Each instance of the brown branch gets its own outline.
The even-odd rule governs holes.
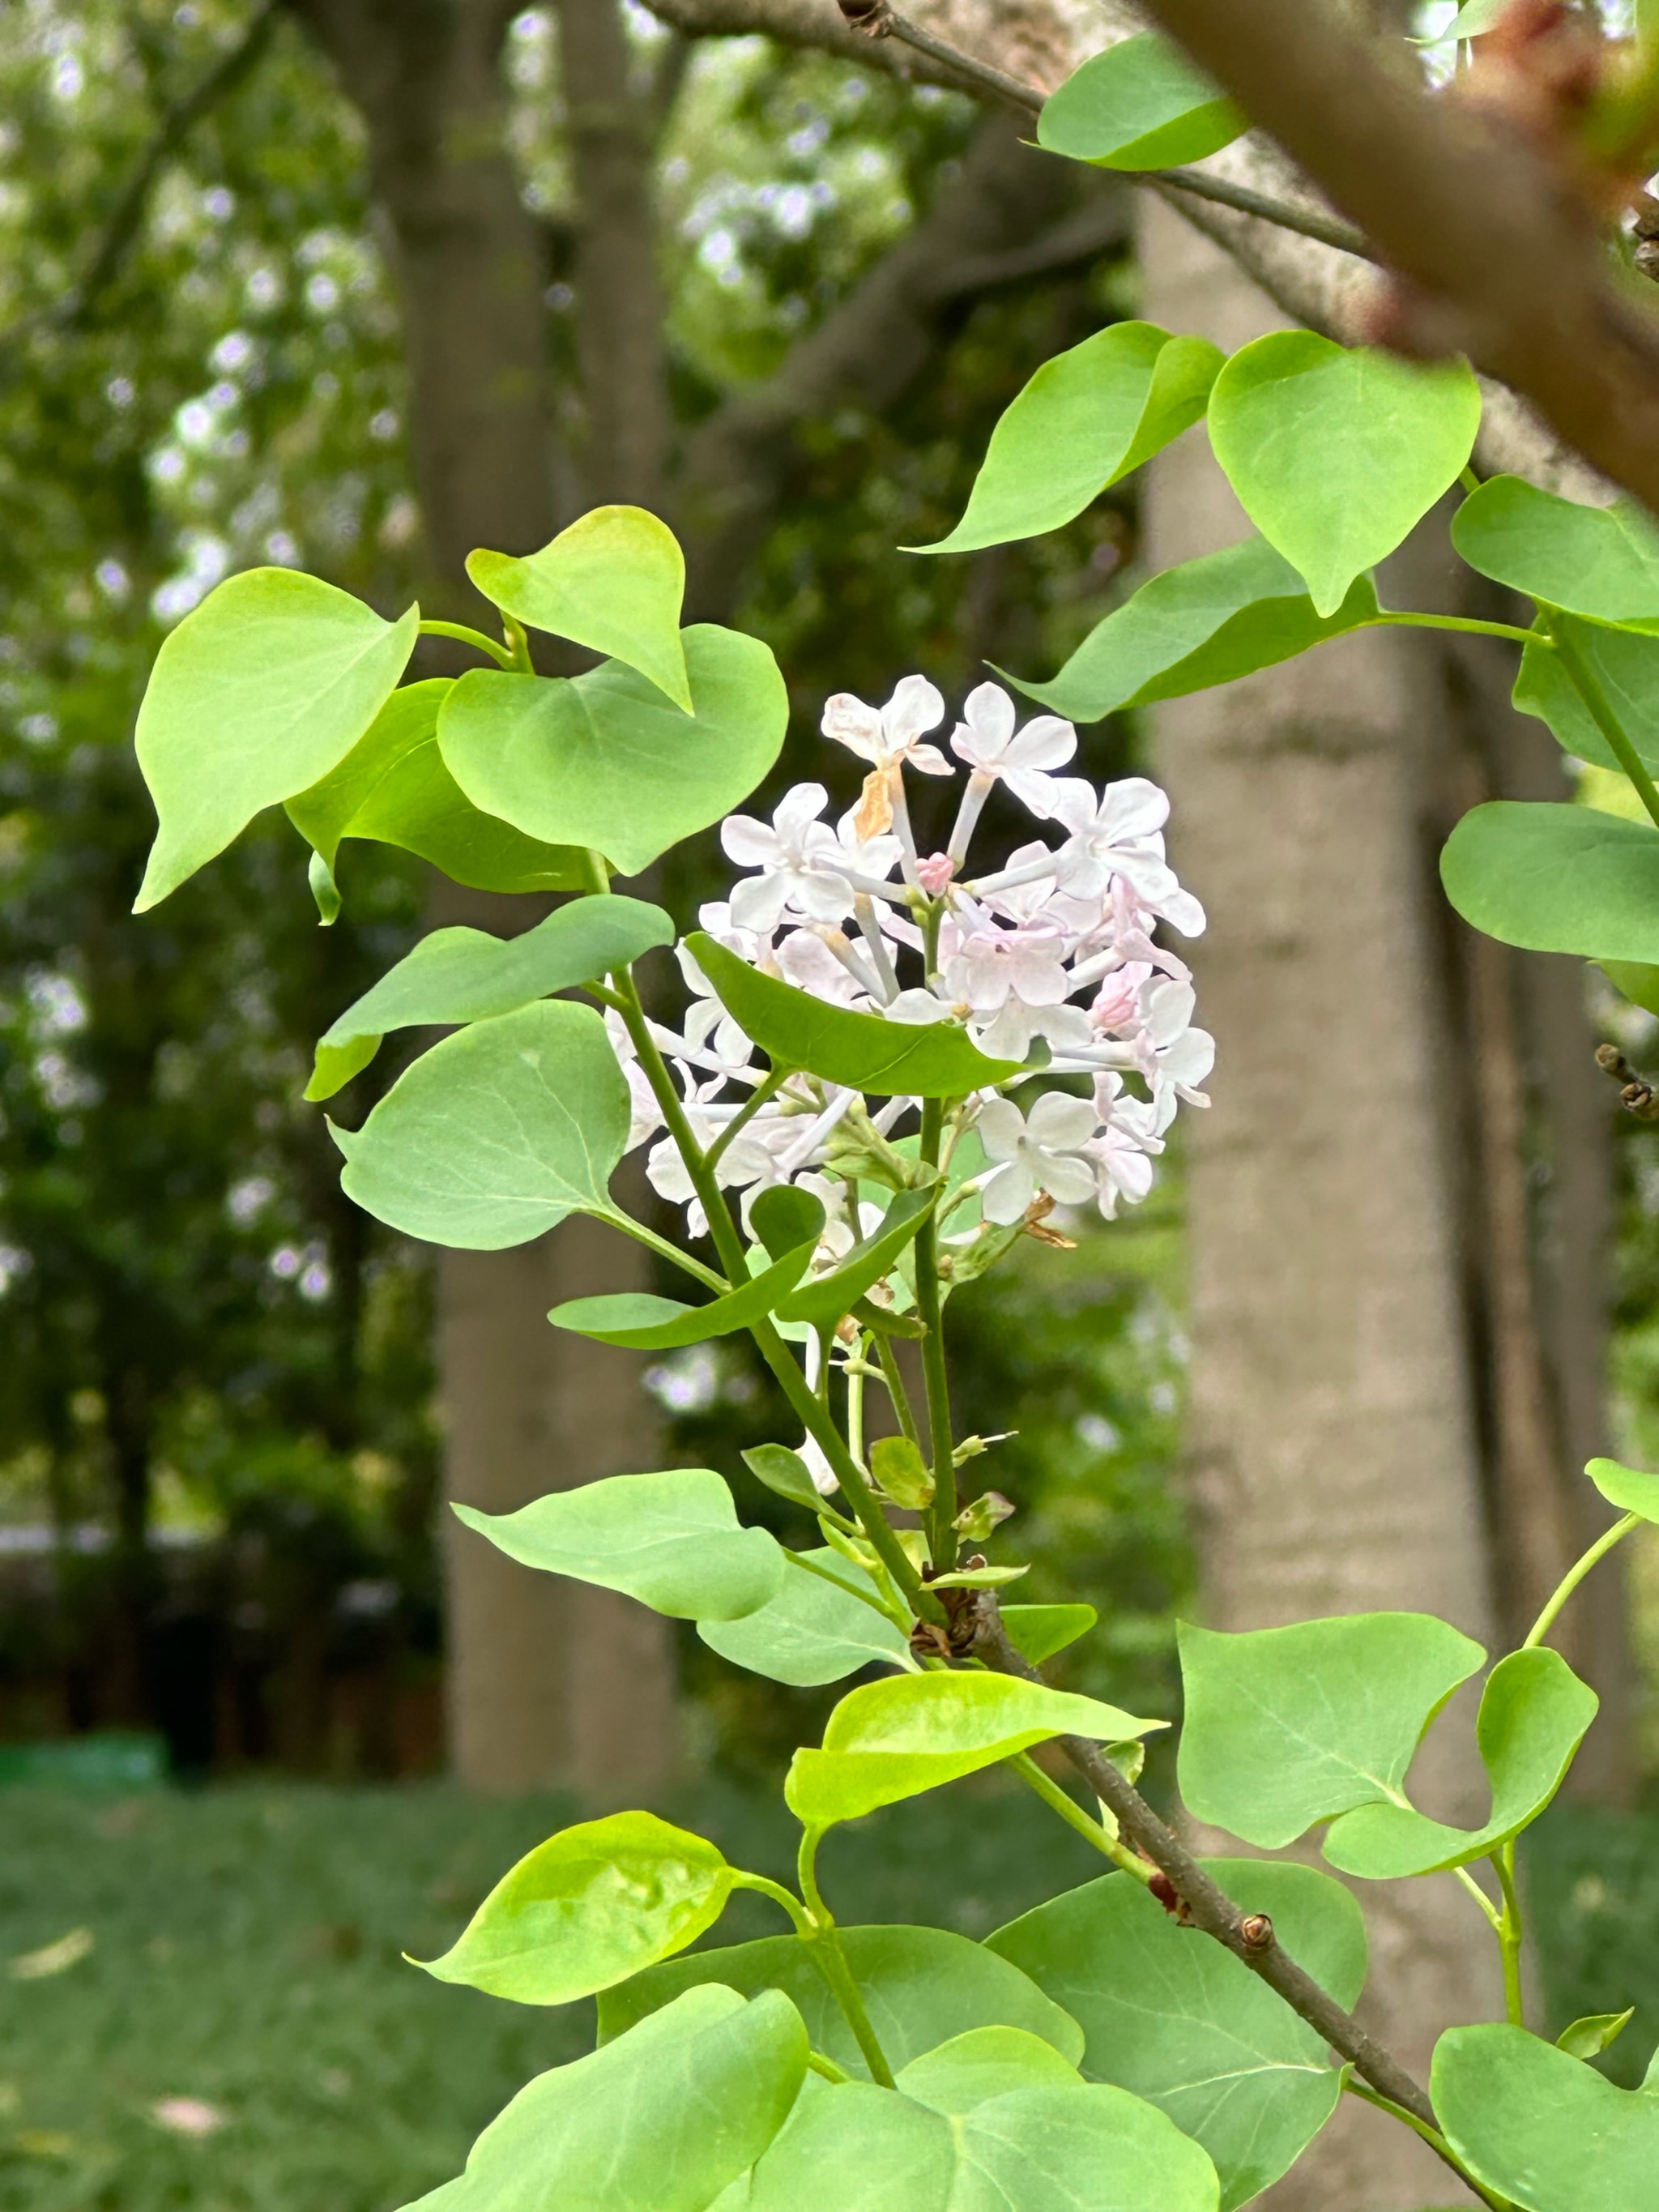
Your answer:
[[[1597,222],[1565,175],[1512,125],[1395,73],[1338,12],[1295,0],[1149,0],[1149,11],[1373,239],[1410,288],[1385,303],[1378,332],[1443,355],[1459,350],[1534,403],[1548,422],[1598,469],[1653,507],[1659,507],[1659,322],[1616,276]]]
[[[1229,208],[1366,260],[1377,258],[1361,232],[1335,217],[1274,198],[1249,185],[1186,167],[1126,173],[1128,181],[1158,191],[1164,197],[1189,196]],[[842,13],[852,27],[871,40],[891,38],[955,75],[965,85],[1030,116],[1039,113],[1047,97],[1042,90],[949,45],[890,6],[889,0],[837,0]]]
[[[40,329],[74,329],[87,324],[97,302],[116,278],[141,229],[151,194],[163,169],[200,122],[238,86],[260,57],[274,27],[279,0],[264,0],[240,39],[213,63],[194,86],[163,111],[153,135],[119,194],[79,280],[56,301],[21,318],[0,331],[0,348],[14,343]]]
[[[1410,2075],[1283,1949],[1265,1915],[1249,1915],[1223,1891],[1130,1783],[1096,1745],[1077,1736],[1058,1739],[1066,1757],[1116,1818],[1125,1838],[1158,1869],[1190,1923],[1220,1943],[1273,1989],[1377,2091],[1431,2127],[1438,2127],[1429,2098]],[[1007,1635],[994,1593],[981,1592],[977,1606],[976,1653],[988,1667],[1039,1684],[1043,1678],[1017,1650]]]
[[[1595,1057],[1599,1066],[1620,1085],[1620,1104],[1638,1121],[1648,1122],[1659,1121],[1659,1097],[1651,1080],[1632,1067],[1617,1046],[1605,1042],[1597,1048]]]

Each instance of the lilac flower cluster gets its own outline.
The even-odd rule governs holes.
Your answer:
[[[1062,772],[1077,749],[1073,726],[1046,714],[1017,728],[1013,702],[991,682],[971,692],[948,745],[969,772],[945,850],[923,854],[913,835],[903,775],[954,776],[952,761],[928,738],[946,715],[942,695],[921,676],[908,676],[880,710],[844,693],[827,702],[822,729],[868,766],[860,803],[831,825],[824,787],[804,782],[785,793],[769,823],[735,814],[721,828],[725,852],[745,873],[726,900],[702,908],[702,927],[753,965],[823,999],[905,1024],[957,1022],[989,1057],[1039,1063],[967,1102],[961,1121],[976,1134],[986,1163],[974,1181],[985,1220],[1006,1227],[1093,1199],[1104,1216],[1146,1197],[1179,1102],[1203,1107],[1214,1041],[1194,1025],[1189,969],[1153,933],[1161,921],[1188,938],[1202,932],[1206,917],[1164,859],[1165,793],[1143,777],[1096,787]],[[850,1244],[859,1226],[837,1216],[846,1186],[814,1172],[857,1129],[885,1139],[918,1104],[901,1097],[870,1108],[856,1093],[799,1075],[769,1097],[720,1151],[718,1179],[744,1195],[806,1175],[831,1208],[831,1237]],[[693,996],[679,1030],[653,1025],[680,1085],[690,1126],[704,1146],[716,1145],[765,1079],[750,1044],[683,947],[679,957]],[[996,783],[1050,830],[977,878],[966,873],[971,837]],[[682,1159],[666,1138],[650,1151],[647,1171],[659,1194],[688,1206],[694,1231],[704,1224]],[[662,1120],[617,1023],[615,1036],[635,1097],[635,1144],[655,1133]],[[1036,1076],[1046,1084],[1027,1111],[1008,1093]],[[1087,1078],[1088,1096],[1048,1084],[1057,1078]]]

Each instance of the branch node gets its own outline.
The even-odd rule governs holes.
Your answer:
[[[1620,1085],[1620,1103],[1634,1118],[1644,1122],[1659,1122],[1659,1098],[1650,1080],[1632,1067],[1616,1044],[1604,1043],[1596,1049],[1595,1057],[1598,1066]]]
[[[894,25],[890,0],[837,0],[841,13],[850,28],[873,40],[887,38],[892,34]]]

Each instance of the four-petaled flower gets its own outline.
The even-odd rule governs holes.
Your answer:
[[[981,1107],[975,1126],[985,1154],[994,1165],[981,1186],[981,1206],[987,1218],[1002,1226],[1020,1221],[1040,1190],[1061,1205],[1079,1205],[1096,1194],[1096,1170],[1082,1150],[1097,1131],[1097,1118],[1091,1103],[1053,1091],[1040,1096],[1026,1116],[1011,1099],[994,1097]]]

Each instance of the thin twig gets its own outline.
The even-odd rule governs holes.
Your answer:
[[[1364,259],[1375,262],[1379,258],[1361,233],[1337,217],[1294,206],[1249,188],[1186,167],[1123,173],[1128,180],[1156,191],[1163,197],[1182,194],[1231,208]],[[837,0],[848,26],[872,40],[891,37],[958,76],[963,88],[991,97],[1029,117],[1040,113],[1047,97],[1040,89],[938,39],[882,0]]]
[[[1060,1737],[1060,1749],[1117,1820],[1123,1837],[1151,1860],[1168,1883],[1185,1920],[1222,1944],[1270,1986],[1377,2091],[1431,2129],[1437,2123],[1429,2097],[1401,2065],[1282,1948],[1267,1915],[1248,1913],[1223,1891],[1120,1771],[1094,1744],[1075,1736]],[[975,1651],[988,1667],[1037,1683],[1043,1680],[1009,1639],[994,1592],[977,1593]]]
[[[195,85],[164,110],[154,134],[120,193],[79,280],[54,303],[27,313],[0,331],[0,348],[13,344],[40,329],[73,329],[87,321],[94,307],[115,279],[142,227],[151,193],[164,167],[198,125],[240,82],[261,54],[276,22],[279,0],[264,0],[240,40],[215,61]]]
[[[1617,1046],[1604,1042],[1595,1052],[1596,1063],[1621,1086],[1620,1103],[1638,1121],[1659,1121],[1659,1095],[1650,1079],[1632,1066]]]

